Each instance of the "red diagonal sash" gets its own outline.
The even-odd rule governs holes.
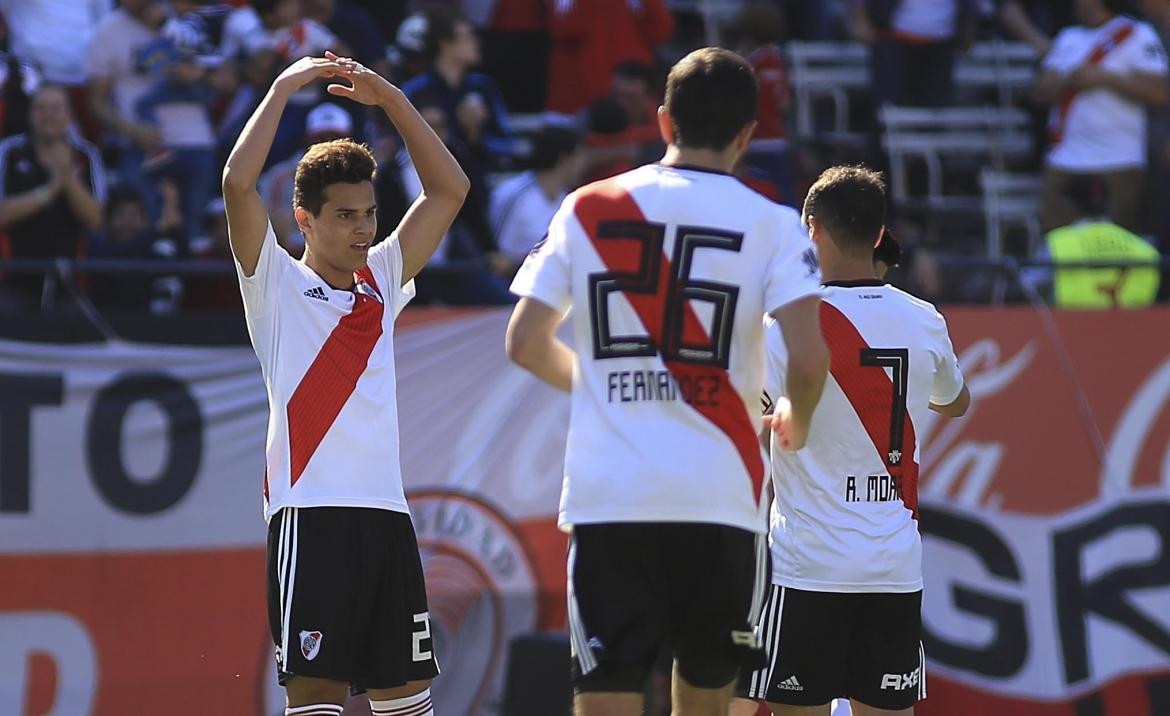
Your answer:
[[[336,325],[298,385],[287,405],[290,454],[290,486],[296,484],[308,463],[355,388],[358,380],[365,370],[375,345],[382,334],[383,302],[355,290],[354,307]],[[364,280],[378,290],[370,269],[365,268],[357,273],[358,280]]]
[[[830,373],[856,412],[888,472],[899,484],[903,503],[911,512],[914,519],[918,518],[918,488],[919,467],[915,459],[916,438],[913,424],[907,411],[904,416],[903,445],[885,447],[889,441],[893,394],[892,381],[883,368],[863,366],[860,361],[861,350],[870,347],[855,327],[841,311],[827,302],[821,302],[820,313],[822,332],[830,351]],[[900,449],[901,458],[895,465],[886,459],[887,452]]]
[[[756,428],[732,385],[727,371],[719,366],[695,364],[664,359],[665,366],[679,385],[699,378],[717,382],[717,393],[728,398],[711,405],[691,404],[693,408],[725,434],[732,442],[740,456],[749,475],[755,499],[759,501],[764,477],[764,467]],[[645,216],[630,195],[614,181],[598,183],[581,194],[576,204],[575,213],[604,265],[611,271],[637,270],[640,246],[639,242],[616,239],[598,240],[598,225],[605,220],[645,221]],[[624,293],[654,344],[663,345],[664,318],[673,272],[669,257],[662,255],[655,294]],[[708,339],[706,330],[688,302],[683,309],[683,340],[687,343],[705,343]]]
[[[1105,37],[1100,40],[1090,53],[1082,66],[1097,66],[1107,57],[1109,53],[1132,35],[1136,27],[1133,23],[1124,23],[1116,28]],[[1057,114],[1050,128],[1050,140],[1054,145],[1062,141],[1065,124],[1072,104],[1079,95],[1078,91],[1070,91],[1063,94],[1057,109]]]

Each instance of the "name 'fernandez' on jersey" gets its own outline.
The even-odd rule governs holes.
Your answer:
[[[613,522],[677,522],[722,524],[758,533],[764,530],[759,501],[764,472],[757,407],[764,376],[762,315],[821,291],[815,253],[796,212],[763,199],[732,176],[711,170],[653,164],[586,186],[570,195],[552,221],[547,239],[534,250],[513,282],[513,292],[563,311],[571,305],[572,340],[578,355],[573,377],[572,406],[559,524],[564,528],[574,524]]]

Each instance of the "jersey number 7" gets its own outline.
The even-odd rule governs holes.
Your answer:
[[[742,246],[743,234],[704,227],[680,226],[676,229],[672,262],[664,266],[663,246],[666,227],[660,223],[612,220],[599,222],[597,229],[597,242],[616,241],[634,242],[638,252],[637,270],[596,272],[589,275],[589,307],[591,319],[594,359],[652,356],[661,352],[663,360],[728,367],[738,289],[737,285],[690,278],[695,250],[705,248],[739,252]],[[647,334],[612,335],[608,301],[613,292],[623,292],[633,301],[636,296],[645,296],[643,316],[661,317],[661,322],[647,321]],[[688,323],[695,320],[690,301],[702,301],[712,305],[713,316],[709,331],[684,331]]]
[[[892,466],[899,465],[903,458],[902,452],[904,433],[908,373],[909,367],[909,351],[905,348],[861,348],[860,353],[860,362],[861,366],[888,367],[892,368],[892,394],[890,416],[890,429],[888,449],[885,455],[887,465]]]

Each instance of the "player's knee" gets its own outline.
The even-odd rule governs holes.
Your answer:
[[[390,700],[412,696],[419,694],[429,689],[432,683],[430,679],[409,681],[405,684],[401,686],[385,689],[369,689],[367,693],[371,701],[382,700]]]

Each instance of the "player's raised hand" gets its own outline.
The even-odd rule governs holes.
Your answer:
[[[330,59],[314,57],[304,57],[291,64],[281,72],[274,82],[274,86],[281,85],[286,87],[291,91],[296,91],[315,79],[333,77],[340,75],[346,70],[342,65]]]
[[[343,70],[338,76],[349,81],[350,85],[340,84],[330,84],[326,89],[331,94],[343,97],[368,105],[379,105],[386,101],[394,90],[394,86],[384,78],[350,58],[341,57],[327,51],[324,59],[337,64]]]
[[[775,434],[777,443],[784,451],[794,452],[804,447],[807,437],[808,428],[797,424],[793,419],[790,401],[785,397],[780,397],[775,400],[772,414],[764,416],[764,424]]]

